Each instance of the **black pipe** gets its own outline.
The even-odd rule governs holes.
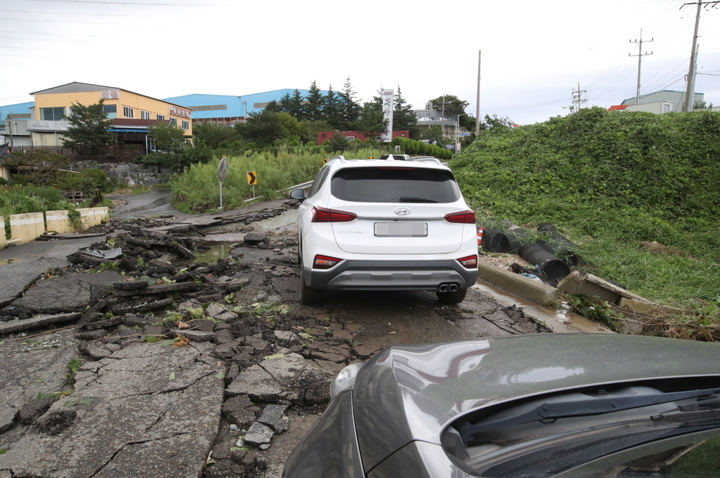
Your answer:
[[[492,252],[505,253],[511,250],[511,246],[510,241],[505,233],[498,229],[484,227],[482,246],[485,251]]]
[[[537,227],[537,231],[545,233],[549,236],[549,240],[544,240],[541,239],[535,242],[549,252],[575,266],[584,262],[577,251],[579,247],[560,234],[552,224],[548,223],[542,223]]]
[[[547,251],[537,244],[523,244],[518,251],[518,255],[530,264],[536,266],[543,274],[549,284],[556,285],[563,278],[570,274],[570,269],[568,265],[556,256]]]

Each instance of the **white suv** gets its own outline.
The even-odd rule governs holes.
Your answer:
[[[299,241],[299,260],[301,268],[301,302],[306,305],[321,302],[323,290],[434,290],[440,302],[459,303],[464,299],[468,288],[475,283],[477,275],[477,236],[474,213],[465,202],[450,169],[435,158],[413,158],[389,155],[386,159],[370,159],[348,160],[341,156],[332,159],[319,171],[306,196],[303,189],[292,190],[291,197],[301,200],[298,215]]]

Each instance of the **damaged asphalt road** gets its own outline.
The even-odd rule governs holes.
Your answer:
[[[375,292],[328,294],[322,307],[300,306],[293,204],[279,200],[249,211],[224,212],[220,218],[198,217],[179,225],[176,220],[139,219],[130,223],[115,220],[103,227],[109,239],[92,247],[95,252],[122,248],[121,257],[107,260],[102,254],[67,254],[66,263],[23,285],[0,306],[0,478],[111,477],[248,477],[279,477],[287,454],[322,412],[328,400],[328,383],[347,363],[368,358],[386,346],[398,343],[425,343],[483,336],[546,332],[550,330],[515,306],[503,307],[472,288],[460,306],[441,306],[430,292],[381,293]],[[192,258],[215,240],[228,241],[218,262],[195,262]],[[0,265],[0,276],[15,269]]]

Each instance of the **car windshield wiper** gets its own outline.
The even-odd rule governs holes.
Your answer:
[[[591,398],[586,400],[562,401],[542,404],[526,412],[510,417],[472,423],[467,423],[456,427],[464,442],[471,442],[476,435],[487,431],[536,421],[543,422],[547,420],[554,421],[555,419],[591,415],[596,415],[638,408],[694,398],[708,397],[706,400],[701,400],[685,407],[700,407],[705,408],[703,404],[710,405],[720,400],[720,388],[628,396],[624,397],[609,397]],[[701,408],[697,408],[689,411],[695,411]]]
[[[715,395],[710,398],[702,400],[702,398],[690,404],[678,406],[676,410],[649,417],[654,421],[677,422],[692,422],[704,420],[715,420],[720,418],[720,397]]]

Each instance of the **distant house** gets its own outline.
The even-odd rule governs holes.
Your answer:
[[[31,135],[27,128],[27,123],[32,117],[32,111],[34,107],[34,102],[27,102],[4,106],[0,106],[0,144],[8,144],[9,151],[16,147],[24,147],[33,145]]]
[[[192,94],[168,98],[164,100],[182,105],[193,111],[193,120],[197,123],[206,122],[231,125],[240,122],[245,121],[246,117],[252,113],[260,113],[272,101],[279,102],[286,95],[292,97],[296,89],[280,89],[264,92],[238,96],[232,95]],[[305,98],[309,92],[306,88],[298,92]],[[329,92],[321,90],[320,94],[325,95]]]
[[[357,131],[344,131],[340,132],[326,131],[322,131],[317,133],[317,144],[322,145],[325,141],[329,140],[334,136],[339,134],[345,137],[350,141],[357,139],[361,141],[365,141],[369,138],[362,133]],[[409,130],[399,130],[392,132],[392,138],[400,137],[409,138]]]
[[[672,112],[682,112],[686,93],[682,91],[663,90],[639,96],[639,100],[635,97],[626,99],[619,105],[610,106],[609,110],[635,111],[648,112],[658,114],[662,114]],[[694,100],[693,104],[704,102],[704,93],[694,93]]]

